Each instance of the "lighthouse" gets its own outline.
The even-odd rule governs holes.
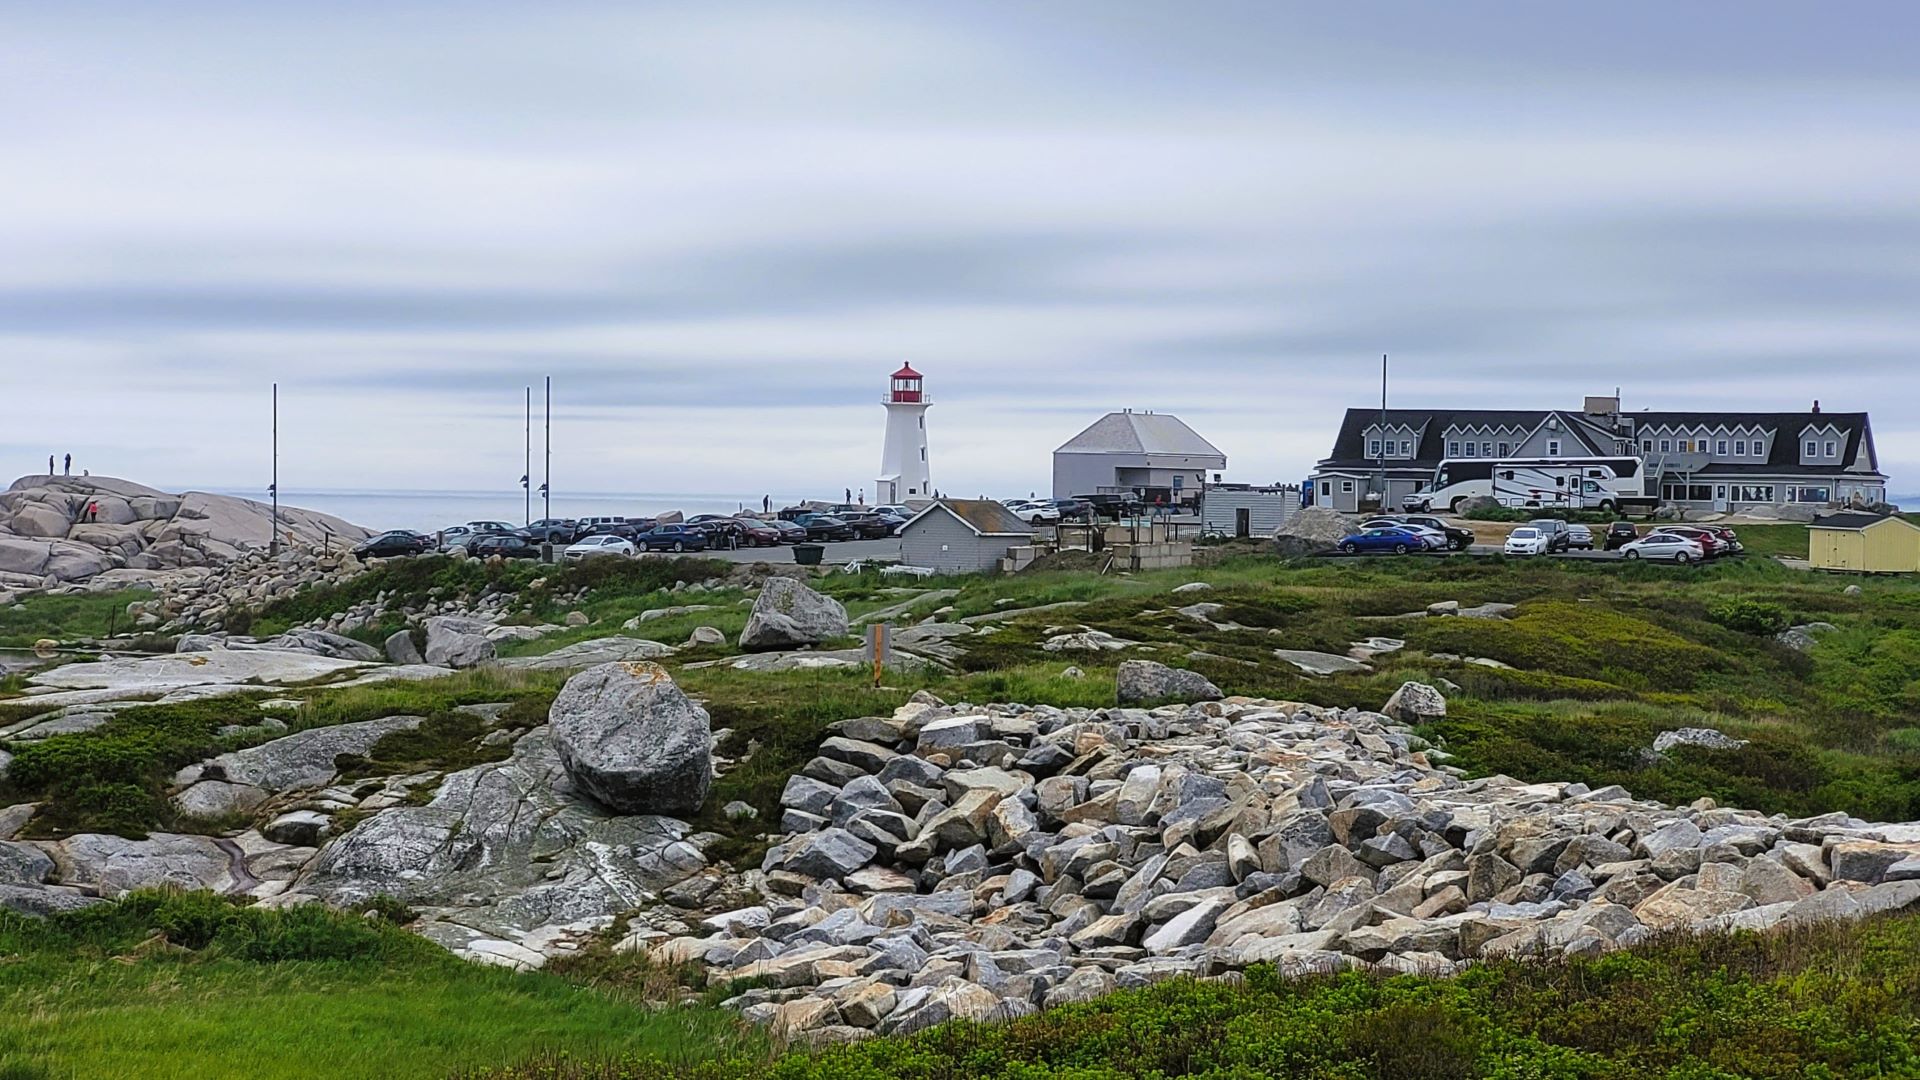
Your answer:
[[[876,502],[883,505],[899,504],[911,499],[926,499],[932,496],[928,458],[925,413],[931,403],[923,393],[923,377],[907,363],[890,377],[889,392],[883,403],[888,413],[881,470],[875,486]]]

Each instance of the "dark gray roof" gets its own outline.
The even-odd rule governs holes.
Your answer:
[[[1855,466],[1868,442],[1870,427],[1868,413],[1655,412],[1622,413],[1634,422],[1636,440],[1641,429],[1658,426],[1738,427],[1744,425],[1764,428],[1773,433],[1768,461],[1757,470],[1786,476],[1801,472],[1826,475]],[[1389,409],[1383,414],[1388,427],[1404,426],[1423,431],[1413,462],[1432,469],[1445,457],[1444,432],[1455,426],[1519,427],[1531,432],[1555,412],[1564,420],[1564,430],[1592,454],[1611,454],[1615,434],[1576,410]],[[1333,447],[1320,467],[1335,468],[1364,463],[1377,469],[1377,460],[1368,458],[1364,431],[1382,418],[1383,412],[1376,408],[1347,409]],[[1838,466],[1801,466],[1798,436],[1809,425],[1817,427],[1830,423],[1847,433],[1847,443]]]
[[[1218,457],[1224,460],[1224,454],[1178,418],[1170,414],[1129,412],[1109,413],[1058,448],[1056,453],[1115,453]]]
[[[943,498],[935,501],[909,521],[909,526],[929,514],[944,510],[960,520],[979,536],[1027,536],[1033,534],[1032,526],[1015,515],[1002,504],[992,500],[964,500]]]
[[[1812,523],[1812,527],[1819,528],[1854,531],[1861,530],[1888,520],[1894,520],[1913,527],[1912,523],[1893,515],[1886,515],[1849,511],[1826,516]]]

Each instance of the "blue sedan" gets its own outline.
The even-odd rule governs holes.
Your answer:
[[[1426,550],[1426,543],[1414,533],[1394,528],[1372,528],[1344,537],[1338,546],[1340,551],[1350,554],[1366,552],[1391,552],[1397,554]]]
[[[636,535],[632,542],[648,551],[704,551],[708,547],[709,539],[706,533],[697,527],[681,524],[666,524]]]

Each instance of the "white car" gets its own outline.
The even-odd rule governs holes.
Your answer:
[[[1033,500],[1019,500],[1014,503],[1006,504],[1016,517],[1029,524],[1057,524],[1060,519],[1059,509],[1050,502]]]
[[[639,551],[634,544],[623,538],[611,535],[595,535],[586,537],[564,549],[562,558],[572,560],[581,560],[589,557],[604,556],[614,556],[635,557]]]
[[[1369,520],[1362,523],[1362,529],[1374,529],[1378,528],[1395,529],[1412,534],[1421,539],[1427,550],[1446,550],[1450,545],[1450,540],[1443,531],[1427,526],[1413,524],[1398,520],[1382,518]]]
[[[1626,559],[1671,561],[1684,564],[1702,561],[1705,555],[1700,545],[1685,537],[1668,533],[1654,532],[1622,546],[1619,550]]]
[[[1541,529],[1523,526],[1513,530],[1507,538],[1503,550],[1506,555],[1544,555],[1549,551],[1550,539]]]

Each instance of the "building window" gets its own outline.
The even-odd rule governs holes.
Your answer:
[[[927,459],[927,452],[925,447],[920,447],[920,458],[924,463]]]
[[[1320,485],[1320,493],[1322,496],[1329,497],[1332,495],[1332,481],[1322,481]]]
[[[1715,452],[1719,456],[1726,456],[1728,453],[1728,441],[1723,439],[1717,442]]]
[[[1671,452],[1671,441],[1663,438],[1660,442],[1660,453],[1665,454]]]
[[[1343,480],[1341,483],[1341,489],[1342,493],[1352,493],[1354,489],[1354,482],[1351,480]]]
[[[1448,443],[1448,457],[1456,457],[1460,456],[1460,443],[1456,441]]]
[[[1824,443],[1824,456],[1831,457],[1836,456],[1836,442],[1829,440]]]
[[[1464,446],[1464,456],[1471,458],[1476,456],[1477,444],[1468,441]]]
[[[1370,441],[1369,446],[1369,456],[1377,458],[1381,455],[1382,444],[1380,440],[1375,439]]]
[[[1499,445],[1499,456],[1504,457],[1509,456],[1511,452],[1511,444],[1507,442],[1501,442]]]
[[[1481,445],[1481,453],[1483,457],[1488,457],[1492,456],[1493,444],[1490,442],[1483,442]]]
[[[1408,440],[1402,440],[1400,444],[1400,456],[1405,457],[1412,457],[1412,443]]]
[[[1735,443],[1735,455],[1742,457],[1747,456],[1747,444],[1745,440],[1737,440]]]
[[[1550,440],[1547,445],[1547,450],[1548,456],[1554,457],[1560,456],[1561,450],[1561,443],[1557,440]]]
[[[1653,453],[1654,445],[1652,440],[1645,440],[1642,444],[1643,453]]]

